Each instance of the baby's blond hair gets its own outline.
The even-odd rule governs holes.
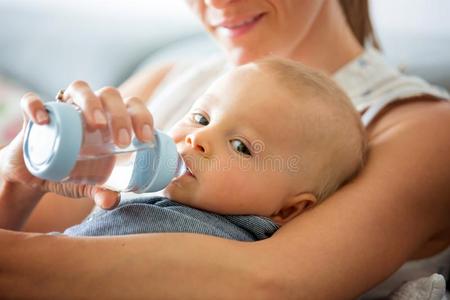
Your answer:
[[[307,121],[312,121],[307,125],[313,125],[313,130],[306,131],[307,139],[312,147],[306,152],[304,148],[300,150],[303,157],[303,170],[312,184],[311,188],[319,202],[326,198],[344,184],[353,178],[363,166],[366,159],[367,147],[366,134],[359,115],[347,95],[329,78],[325,75],[294,61],[273,57],[257,61],[253,64],[262,70],[268,70],[270,75],[274,76],[277,81],[288,88],[291,93],[303,103],[314,104],[313,106],[321,110],[308,116]],[[318,164],[308,165],[308,155],[320,155]]]

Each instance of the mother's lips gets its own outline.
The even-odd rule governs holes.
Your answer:
[[[260,13],[255,15],[244,17],[238,17],[214,22],[214,21],[210,22],[211,26],[216,28],[219,27],[223,27],[229,29],[235,29],[252,23],[260,19],[264,14],[265,13]]]

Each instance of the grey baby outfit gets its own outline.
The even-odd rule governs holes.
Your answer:
[[[96,210],[84,221],[80,224],[67,229],[63,234],[71,236],[91,236],[120,235],[144,233],[179,232],[197,233],[216,236],[229,239],[244,241],[254,241],[269,238],[279,227],[267,217],[236,215],[221,215],[192,208],[163,197],[149,197],[132,199],[125,201],[116,208],[110,211]]]

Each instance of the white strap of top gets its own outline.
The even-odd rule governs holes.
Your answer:
[[[343,67],[334,74],[333,78],[347,93],[358,110],[362,111],[366,110],[362,118],[363,125],[367,126],[371,123],[381,110],[391,103],[417,96],[424,95],[430,95],[442,99],[450,99],[449,93],[442,89],[431,85],[425,81],[417,77],[404,75],[394,68],[387,64],[385,60],[379,52],[372,48],[368,48],[360,56]]]

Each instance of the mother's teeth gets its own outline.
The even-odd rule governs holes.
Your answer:
[[[246,25],[253,22],[256,18],[257,17],[253,17],[253,18],[246,20],[238,24],[230,26],[225,26],[232,29],[243,26],[244,25]]]

